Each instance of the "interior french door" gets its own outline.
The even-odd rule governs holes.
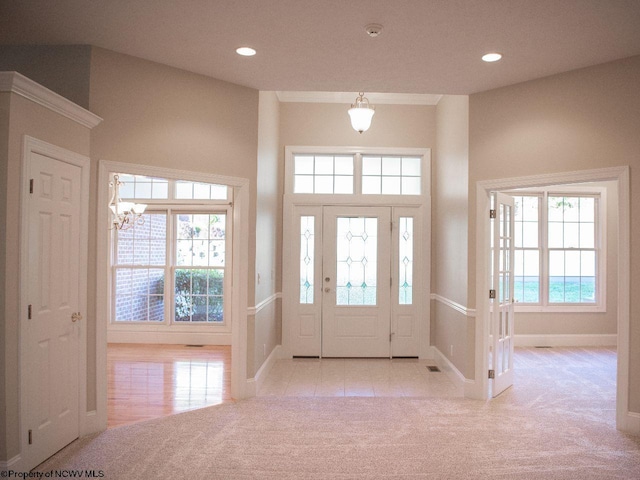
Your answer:
[[[514,297],[514,199],[506,194],[495,193],[493,199],[493,205],[492,209],[495,213],[495,217],[492,221],[492,261],[491,318],[491,328],[492,342],[490,366],[493,372],[493,377],[492,393],[494,397],[501,393],[513,384],[513,359]]]
[[[391,311],[391,257],[391,220],[389,207],[325,207],[323,219],[322,306],[322,357],[390,357]]]

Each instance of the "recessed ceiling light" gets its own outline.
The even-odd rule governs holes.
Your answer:
[[[246,56],[253,56],[256,54],[256,50],[252,48],[248,47],[240,47],[236,49],[236,51],[239,55]]]
[[[494,62],[499,61],[502,57],[501,53],[497,53],[493,52],[494,53],[488,53],[482,56],[482,60],[486,62]]]

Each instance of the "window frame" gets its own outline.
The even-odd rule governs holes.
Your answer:
[[[285,178],[284,187],[285,201],[291,196],[296,204],[305,204],[314,205],[318,204],[389,205],[422,205],[429,196],[430,188],[430,149],[422,148],[354,147],[325,147],[303,146],[285,146]],[[294,187],[295,167],[295,155],[310,156],[354,156],[353,175],[353,194],[307,193],[295,193]],[[420,157],[420,194],[413,195],[401,194],[362,194],[362,156],[401,157]]]
[[[540,301],[536,303],[515,302],[515,311],[525,313],[560,313],[564,312],[581,313],[599,313],[606,312],[607,258],[607,207],[606,188],[593,186],[565,186],[561,185],[541,188],[527,188],[503,192],[513,196],[539,196],[538,221],[538,240],[540,284]],[[549,248],[548,243],[548,200],[549,196],[587,197],[595,197],[595,228],[594,251],[596,255],[595,275],[596,289],[596,303],[549,303],[549,254],[550,250],[559,251],[574,250],[566,248]],[[516,248],[516,250],[533,250],[533,248]],[[576,251],[583,250],[576,247]]]
[[[110,254],[109,271],[110,313],[108,319],[109,328],[122,329],[133,329],[143,327],[167,328],[173,331],[197,331],[199,327],[206,331],[231,332],[232,277],[233,217],[233,187],[227,185],[227,199],[174,199],[176,183],[182,181],[197,183],[214,183],[180,178],[168,178],[168,199],[124,198],[122,200],[143,201],[148,205],[144,213],[164,213],[166,217],[166,248],[164,265],[144,266],[135,266],[130,268],[154,268],[163,269],[165,273],[164,290],[164,321],[116,321],[116,269],[125,267],[129,265],[117,265],[117,230],[110,231],[108,247]],[[213,267],[225,270],[223,288],[224,310],[222,322],[179,322],[175,320],[175,295],[174,276],[177,265],[176,253],[177,227],[174,215],[183,214],[226,214],[225,229],[225,259],[223,267]],[[114,174],[123,173],[136,176],[147,176],[143,174],[132,174],[123,169],[109,174],[111,182]]]

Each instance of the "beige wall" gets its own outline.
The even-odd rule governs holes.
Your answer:
[[[605,167],[631,165],[631,246],[630,381],[630,409],[640,413],[640,302],[640,297],[634,294],[640,287],[640,223],[638,209],[640,205],[640,177],[634,173],[634,168],[640,167],[640,56],[626,59],[477,94],[470,96],[469,228],[469,245],[475,245],[476,182],[480,180],[574,171]],[[475,305],[475,249],[469,251],[469,305]]]
[[[21,180],[23,139],[25,134],[48,143],[88,156],[90,135],[88,129],[18,95],[2,93],[0,101],[0,113],[4,118],[0,120],[0,124],[6,131],[0,135],[0,140],[5,137],[6,143],[0,142],[2,149],[8,147],[6,156],[0,154],[0,160],[4,163],[1,169],[5,172],[0,175],[0,182],[6,177],[6,184],[0,184],[2,195],[0,205],[4,212],[4,221],[1,225],[4,232],[2,247],[4,251],[4,268],[0,278],[0,285],[4,279],[13,279],[4,283],[4,305],[0,327],[2,334],[4,355],[0,358],[0,370],[4,379],[4,408],[0,413],[0,460],[9,460],[20,453],[18,422],[19,414],[19,317],[19,285],[15,280],[19,267],[19,257],[20,247],[19,240]],[[7,136],[6,108],[8,104],[10,120]]]
[[[443,96],[437,106],[437,141],[434,155],[432,185],[432,285],[431,292],[465,307],[467,306],[467,290],[462,286],[467,285],[467,268],[468,246],[467,236],[468,220],[468,180],[469,160],[468,113],[469,100],[467,96]],[[468,345],[473,343],[474,335],[467,335],[474,319],[436,300],[432,300],[432,344],[455,365],[458,370],[466,376],[473,376],[473,349],[469,349]]]
[[[279,164],[279,122],[280,106],[275,92],[259,92],[258,144],[256,226],[256,251],[255,306],[272,297],[278,290],[278,274],[280,270],[281,230],[281,188]],[[280,331],[281,320],[277,306],[280,300],[274,300],[248,319],[248,335],[250,339],[248,353],[249,377],[254,375],[274,348],[281,342]]]
[[[435,128],[436,122],[434,106],[387,105],[376,105],[376,112],[373,118],[371,128],[361,135],[351,127],[347,112],[349,105],[337,104],[303,103],[282,103],[280,117],[281,155],[284,156],[284,146],[292,145],[301,146],[346,146],[430,148],[435,144]]]
[[[137,58],[93,47],[91,66],[90,110],[105,119],[91,134],[91,156],[93,164],[91,183],[93,193],[97,192],[97,161],[102,160],[125,162],[246,178],[250,180],[249,235],[249,273],[248,296],[250,303],[255,297],[255,244],[258,125],[258,91]],[[89,385],[88,400],[89,410],[95,405],[95,347],[90,339],[88,372]],[[95,313],[96,286],[95,269],[90,268],[88,310]],[[96,265],[96,222],[90,225],[89,250],[89,265]],[[90,200],[91,218],[96,219],[97,206],[95,193]],[[95,339],[95,322],[90,324],[88,338]]]
[[[13,46],[5,45],[0,47],[0,71],[16,71],[61,95],[87,110],[89,106],[89,85],[91,46],[87,45],[43,45]]]

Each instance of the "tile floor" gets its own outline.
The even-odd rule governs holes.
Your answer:
[[[363,396],[396,397],[463,397],[462,389],[457,388],[444,372],[430,372],[427,366],[434,365],[433,361],[410,359],[298,359],[277,360],[257,394],[261,396]]]

